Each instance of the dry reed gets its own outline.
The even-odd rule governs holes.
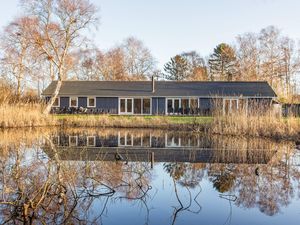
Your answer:
[[[43,105],[42,104],[34,103],[18,103],[12,104],[6,103],[2,103],[0,106],[0,128],[12,128],[27,127],[31,127],[50,126],[57,125],[57,122],[53,116],[49,115],[43,115],[42,112]]]
[[[294,117],[282,117],[279,112],[274,112],[272,108],[263,106],[254,105],[246,110],[237,110],[226,114],[221,110],[216,110],[213,119],[211,126],[211,133],[224,135],[245,136],[260,137],[264,137],[276,139],[286,139],[295,140],[299,138],[300,130],[300,122],[298,118]]]

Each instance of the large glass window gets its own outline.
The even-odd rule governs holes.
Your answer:
[[[141,101],[143,100],[139,99],[134,99],[134,114],[141,114],[142,112],[142,106],[141,103],[142,105]]]
[[[78,144],[78,137],[76,136],[69,136],[69,146],[77,146]]]
[[[145,98],[144,100],[143,98],[143,114],[150,114],[150,106],[151,108],[150,99],[149,98]]]
[[[127,99],[127,113],[132,113],[132,99]]]
[[[167,102],[167,108],[168,106],[167,111],[168,113],[172,113],[173,111],[173,103],[172,99],[168,99]]]
[[[223,102],[223,111],[224,113],[235,112],[240,108],[240,107],[239,103],[243,100],[235,99],[224,99]],[[243,103],[241,103],[242,108],[243,107]]]
[[[88,97],[88,107],[95,107],[96,105],[96,98],[94,97]]]
[[[88,136],[87,139],[87,146],[95,146],[96,144],[96,137],[94,136]]]
[[[126,111],[126,99],[120,99],[120,111],[121,113],[125,113]]]
[[[180,104],[180,100],[178,99],[174,99],[174,112],[177,113],[179,112]]]
[[[187,110],[185,109],[189,108],[189,99],[182,99],[181,102],[181,107],[183,110]]]
[[[190,108],[194,110],[198,108],[198,99],[196,98],[191,98],[190,101]]]
[[[174,99],[167,99],[167,107],[168,107],[167,109],[168,113],[178,113],[180,108],[180,99],[176,99],[178,98]]]
[[[76,97],[70,97],[70,107],[78,107],[78,98]]]

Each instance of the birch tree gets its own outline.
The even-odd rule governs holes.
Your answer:
[[[21,17],[16,19],[7,26],[5,28],[2,34],[1,39],[1,48],[3,57],[1,59],[1,65],[3,72],[15,82],[16,80],[16,92],[18,99],[21,97],[22,86],[25,75],[25,73],[29,74],[30,68],[34,63],[32,59],[32,52],[30,47],[30,43],[26,35],[26,27],[29,22],[30,24],[30,19],[25,17]]]
[[[23,0],[23,6],[25,7],[28,17],[32,18],[33,22],[28,27],[30,35],[29,38],[34,48],[39,54],[39,56],[50,62],[55,67],[57,83],[55,89],[47,106],[44,111],[44,113],[48,114],[60,90],[63,80],[66,76],[66,66],[68,57],[73,50],[85,41],[85,39],[82,35],[82,31],[83,31],[96,25],[98,20],[96,7],[87,0]]]

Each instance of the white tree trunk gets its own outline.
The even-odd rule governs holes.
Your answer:
[[[49,114],[52,106],[54,104],[55,100],[59,93],[62,83],[62,81],[60,80],[58,80],[56,86],[55,90],[50,99],[44,111],[43,110],[43,114]]]

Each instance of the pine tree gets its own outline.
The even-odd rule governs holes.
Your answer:
[[[235,52],[233,48],[229,45],[224,43],[220,43],[214,50],[214,52],[210,57],[209,61],[208,62],[212,81],[213,80],[222,80],[231,81],[236,79],[237,71],[237,62]]]
[[[179,55],[175,55],[177,56],[172,57],[169,62],[165,64],[164,69],[164,77],[169,80],[185,80],[188,75],[188,70],[189,70],[188,66],[188,62],[181,56]]]

